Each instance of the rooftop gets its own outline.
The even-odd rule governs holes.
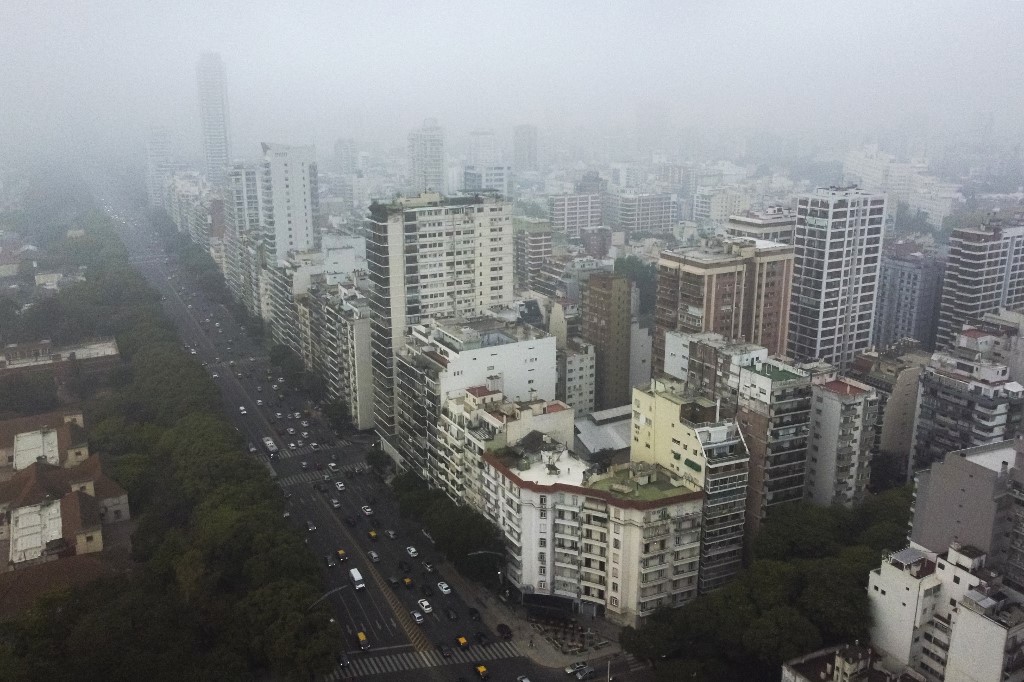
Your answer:
[[[803,378],[806,378],[807,374],[800,374],[792,370],[796,368],[788,369],[780,365],[769,363],[762,363],[749,366],[747,369],[755,373],[768,378],[774,382],[780,382]]]
[[[58,446],[58,436],[56,430],[49,428],[17,434],[14,439],[13,449],[14,453],[14,470],[24,469],[37,461],[45,461],[51,464],[60,464],[60,450]]]
[[[822,388],[839,395],[846,396],[858,396],[867,393],[867,389],[859,387],[848,380],[838,379],[822,384]]]
[[[1002,470],[1003,465],[1014,466],[1017,456],[1016,441],[1010,440],[998,443],[994,443],[961,450],[956,453],[962,457],[972,463],[998,473]]]

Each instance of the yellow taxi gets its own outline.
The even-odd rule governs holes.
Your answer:
[[[336,552],[339,563],[348,560],[348,555],[344,549],[339,549]]]
[[[464,648],[468,647],[469,643],[467,639],[463,636],[458,636],[456,639],[457,646],[460,648]]]
[[[367,534],[370,540],[373,541],[377,541],[378,539],[378,535],[376,530],[370,529]]]
[[[483,680],[487,680],[490,676],[488,670],[485,665],[480,664],[474,665],[474,669],[479,679]]]

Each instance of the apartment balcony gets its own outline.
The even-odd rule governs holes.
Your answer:
[[[581,585],[603,588],[607,585],[607,579],[602,575],[588,573],[584,570],[580,572],[579,580]]]

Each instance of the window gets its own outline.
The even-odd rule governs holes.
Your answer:
[[[960,576],[954,576],[953,580],[954,584],[959,584],[961,581]]]
[[[538,584],[538,588],[541,589],[546,589],[546,581],[539,581]]]
[[[544,548],[546,547],[547,543],[547,542],[546,538],[543,538],[539,539],[539,547]]]
[[[89,535],[86,536],[86,541],[88,542],[92,542],[94,537],[95,536]]]

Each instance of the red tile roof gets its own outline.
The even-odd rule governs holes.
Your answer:
[[[498,393],[498,391],[489,389],[485,386],[477,386],[473,387],[466,388],[466,392],[475,397],[479,398]]]
[[[823,384],[823,388],[840,395],[857,396],[868,392],[866,390],[842,380],[833,380]]]
[[[92,530],[101,528],[101,521],[98,504],[95,498],[80,491],[75,490],[65,495],[61,500],[61,511],[62,537],[71,543],[76,534],[85,530]]]

